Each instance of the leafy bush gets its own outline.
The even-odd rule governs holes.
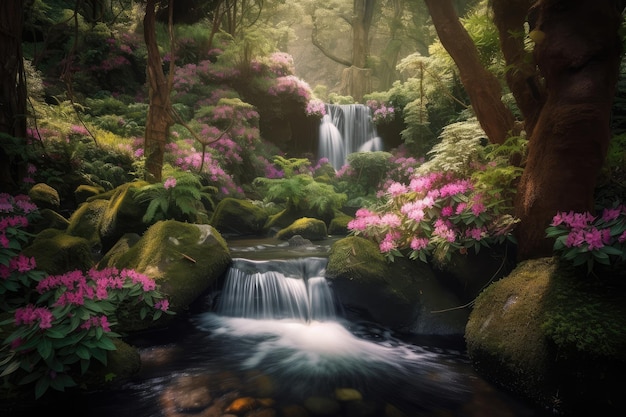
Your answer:
[[[152,279],[135,271],[110,268],[99,271],[92,269],[85,274],[81,271],[72,271],[56,276],[46,276],[44,272],[36,270],[35,258],[28,258],[20,254],[22,246],[32,237],[25,231],[30,221],[39,216],[36,206],[25,196],[13,197],[7,194],[0,194],[0,310],[14,317],[0,322],[4,337],[0,349],[0,377],[4,378],[6,384],[26,385],[34,383],[35,397],[39,398],[49,389],[62,391],[76,385],[75,377],[86,373],[95,361],[107,365],[107,351],[116,350],[113,340],[122,336],[110,329],[118,324],[118,317],[136,307],[142,320],[150,315],[156,321],[164,312],[168,313],[169,302],[159,291]]]
[[[546,237],[555,239],[554,248],[555,253],[575,266],[586,265],[588,274],[593,271],[595,264],[610,266],[621,265],[626,261],[626,204],[615,203],[612,208],[605,208],[600,216],[595,216],[590,213],[559,212],[554,217],[551,224],[546,230]]]
[[[204,207],[202,203],[203,198],[212,203],[212,196],[208,192],[204,191],[198,176],[192,173],[175,170],[169,170],[169,174],[164,175],[165,179],[163,182],[156,183],[141,187],[135,195],[136,201],[142,204],[147,203],[147,208],[142,220],[146,224],[152,223],[159,220],[174,219],[181,221],[195,221],[198,214]]]

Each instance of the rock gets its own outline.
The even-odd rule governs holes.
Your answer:
[[[253,204],[250,200],[246,200],[233,198],[225,198],[219,202],[209,223],[214,226],[219,232],[225,235],[255,235],[261,233],[268,217],[267,211]]]
[[[211,225],[185,223],[172,220],[158,221],[148,229],[139,240],[124,253],[112,257],[107,253],[100,263],[100,267],[114,266],[120,269],[129,268],[149,276],[155,280],[163,293],[167,295],[170,303],[170,310],[177,312],[185,312],[189,305],[209,288],[213,286],[229,265],[231,260],[229,249],[221,235]],[[150,326],[149,321],[138,321],[135,326]]]
[[[211,404],[212,400],[211,392],[209,388],[209,377],[206,375],[190,375],[179,377],[168,389],[172,391],[173,397],[173,403],[178,411],[195,413],[206,408]]]
[[[307,410],[312,414],[316,416],[332,416],[336,414],[340,411],[340,407],[339,403],[335,400],[331,398],[318,396],[311,396],[304,401],[304,405]]]
[[[105,191],[104,187],[82,184],[78,186],[74,192],[74,196],[76,205],[80,205],[92,197],[97,196]]]
[[[257,401],[252,397],[240,397],[236,399],[230,404],[226,407],[225,411],[226,413],[241,414],[245,413],[253,409],[257,406]]]
[[[387,262],[374,242],[358,236],[351,236],[336,241],[331,248],[325,275],[342,305],[349,311],[353,310],[373,321],[396,330],[407,331],[415,334],[455,336],[462,338],[467,320],[468,312],[457,308],[461,304],[455,296],[438,282],[428,265],[403,258],[396,259],[393,263]]]
[[[31,245],[23,249],[23,254],[28,257],[34,257],[36,261],[37,269],[42,270],[52,275],[62,274],[68,271],[77,270],[81,270],[85,271],[91,268],[94,264],[94,260],[92,254],[91,246],[87,240],[81,237],[71,236],[60,230],[56,229],[45,229],[37,235]]]
[[[73,236],[82,237],[89,241],[92,248],[99,251],[102,247],[98,227],[102,218],[109,204],[108,200],[102,200],[98,199],[90,202],[81,204],[75,212],[70,217],[66,233]]]
[[[286,240],[296,235],[300,235],[302,238],[312,240],[322,240],[328,237],[327,227],[324,221],[314,218],[303,217],[295,221],[289,226],[278,231],[276,235],[277,239]]]
[[[622,380],[626,367],[626,286],[613,284],[608,288],[598,282],[597,277],[579,276],[567,269],[554,258],[543,258],[522,262],[506,277],[492,284],[483,291],[476,300],[466,328],[466,337],[468,353],[475,368],[488,380],[503,388],[531,401],[539,407],[564,415],[617,415],[626,408]]]
[[[58,191],[52,187],[44,183],[37,183],[28,191],[28,195],[34,204],[35,204],[41,209],[47,208],[53,210],[58,210],[60,206],[60,199]]]
[[[39,210],[41,218],[36,220],[29,225],[29,231],[36,234],[46,229],[50,228],[65,231],[69,225],[69,221],[59,213],[51,209],[43,209]]]
[[[335,391],[335,398],[340,401],[347,401],[362,400],[363,398],[360,392],[354,389],[350,388],[337,388]]]

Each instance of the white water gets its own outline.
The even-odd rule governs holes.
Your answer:
[[[436,392],[438,400],[451,401],[466,390],[456,373],[441,361],[440,355],[413,345],[405,344],[383,333],[378,333],[376,339],[366,339],[357,334],[357,326],[342,319],[337,311],[331,288],[323,276],[326,263],[324,258],[302,258],[283,261],[254,261],[243,259],[235,259],[227,277],[215,311],[201,314],[195,321],[199,329],[207,332],[211,345],[227,346],[226,360],[241,371],[256,371],[268,376],[291,398],[310,396],[312,392],[332,391],[338,387],[355,387],[365,392],[370,384],[379,385],[382,380],[389,386],[375,388],[380,392],[391,390],[387,395],[393,395],[396,389],[393,385],[410,386],[418,384],[418,391],[428,396]],[[432,401],[426,398],[421,401]]]
[[[326,109],[327,113],[320,122],[319,137],[319,157],[328,159],[335,169],[340,169],[346,162],[348,155],[355,152],[376,151],[384,150],[382,140],[378,135],[375,125],[372,121],[369,107],[360,104],[340,105],[333,105],[327,104]]]

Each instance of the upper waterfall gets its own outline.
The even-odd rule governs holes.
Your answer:
[[[326,114],[320,123],[319,134],[319,158],[327,158],[330,164],[338,171],[346,162],[349,154],[361,151],[378,151],[383,150],[383,143],[377,132],[376,127],[372,120],[370,107],[362,104],[350,104],[344,105],[326,104]]]

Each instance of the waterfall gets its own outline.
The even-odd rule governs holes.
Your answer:
[[[346,162],[347,156],[353,152],[374,151],[379,151],[383,149],[383,143],[377,132],[375,125],[372,121],[369,107],[361,104],[340,105],[326,104],[326,114],[320,122],[319,135],[319,157],[328,159],[335,169],[340,169]]]
[[[293,319],[306,322],[313,320],[322,321],[336,319],[336,311],[332,293],[326,280],[323,276],[327,260],[323,258],[305,258],[276,261],[258,261],[236,258],[227,273],[226,280],[217,307],[217,313],[226,316],[259,319]]]

